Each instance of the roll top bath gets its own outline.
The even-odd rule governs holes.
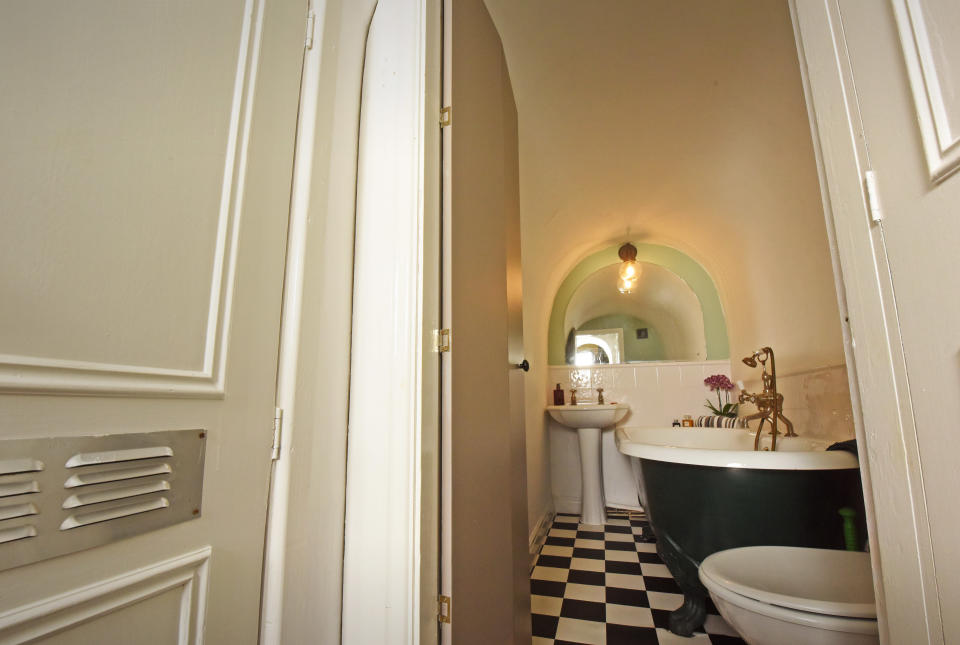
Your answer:
[[[839,509],[853,509],[859,535],[865,535],[862,489],[857,456],[847,451],[826,451],[830,442],[797,436],[791,423],[782,416],[783,396],[777,392],[773,352],[766,346],[743,361],[751,366],[762,365],[763,392],[756,394],[741,393],[740,401],[754,402],[760,411],[747,419],[761,420],[757,430],[736,428],[618,427],[615,437],[620,452],[634,459],[642,500],[657,539],[658,552],[684,593],[684,604],[670,615],[670,630],[685,637],[703,626],[708,593],[697,574],[701,562],[711,554],[733,548],[764,545],[834,549],[845,549],[844,519]]]

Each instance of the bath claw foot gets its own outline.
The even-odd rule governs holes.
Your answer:
[[[706,601],[705,597],[685,594],[683,605],[679,608],[671,613],[669,617],[669,628],[671,632],[678,635],[687,637],[692,636],[693,632],[702,628],[705,620],[706,612]]]
[[[658,531],[657,552],[673,576],[684,597],[684,603],[669,615],[669,628],[672,633],[682,636],[691,636],[694,631],[702,627],[706,616],[706,603],[707,591],[700,581],[698,575],[699,563],[684,552],[669,534]]]

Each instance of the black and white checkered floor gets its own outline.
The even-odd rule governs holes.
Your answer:
[[[603,527],[578,524],[579,516],[557,515],[531,574],[533,645],[578,643],[596,645],[741,645],[744,643],[709,602],[705,633],[696,632],[691,639],[674,635],[667,629],[669,613],[682,604],[682,595],[671,575],[656,553],[655,539],[645,518],[638,515],[611,515]]]

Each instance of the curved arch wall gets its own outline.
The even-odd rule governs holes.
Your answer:
[[[696,295],[700,303],[703,315],[707,360],[729,359],[730,353],[726,322],[718,290],[712,278],[701,265],[684,253],[667,246],[634,242],[637,249],[637,260],[665,268],[683,279]],[[602,268],[620,263],[618,253],[621,243],[590,255],[577,264],[567,275],[561,284],[554,298],[548,330],[548,359],[550,365],[565,365],[564,347],[567,333],[564,323],[568,306],[578,287],[593,274]]]
[[[697,296],[687,283],[673,272],[658,265],[640,262],[641,274],[634,290],[628,294],[621,294],[617,287],[620,264],[610,265],[593,273],[577,287],[567,307],[563,325],[569,344],[571,328],[590,329],[584,324],[598,317],[622,317],[614,326],[623,329],[625,347],[631,348],[626,353],[625,361],[666,360],[705,360],[707,356],[702,307]],[[648,327],[648,338],[636,339],[636,329]],[[663,343],[660,351],[655,351],[654,335]],[[624,318],[640,319],[631,322]]]
[[[721,296],[734,377],[752,387],[758,374],[735,359],[765,344],[777,350],[778,384],[786,388],[790,377],[827,369],[839,375],[815,387],[849,406],[839,312],[809,123],[788,3],[763,0],[719,0],[709,3],[671,2],[556,3],[549,0],[485,0],[502,38],[515,94],[519,121],[525,354],[532,368],[526,376],[527,476],[531,533],[551,511],[558,481],[551,481],[551,435],[543,409],[554,386],[548,348],[549,326],[555,293],[581,259],[629,238],[676,249],[694,259],[710,274]],[[848,417],[846,412],[826,401],[815,409],[836,411],[811,419],[810,428]],[[805,405],[817,399],[806,386],[787,399]]]

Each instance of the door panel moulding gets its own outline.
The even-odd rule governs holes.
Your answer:
[[[893,0],[892,4],[899,32],[902,49],[913,94],[919,126],[931,182],[938,183],[960,168],[960,123],[952,123],[950,115],[958,112],[957,94],[953,91],[944,92],[943,86],[951,87],[953,79],[945,78],[946,83],[941,83],[941,73],[950,71],[938,69],[934,48],[937,43],[936,39],[931,39],[922,3],[917,0]]]
[[[5,219],[23,253],[40,270],[55,265],[63,276],[78,274],[77,283],[12,284],[24,294],[24,320],[36,319],[38,334],[3,344],[6,355],[31,354],[50,362],[37,369],[14,367],[15,382],[0,380],[0,424],[15,438],[3,442],[2,457],[27,457],[36,464],[0,464],[0,493],[20,516],[6,518],[4,525],[30,525],[37,535],[0,543],[0,642],[197,642],[256,641],[270,462],[269,425],[274,405],[282,279],[295,135],[303,24],[298,3],[248,1],[166,4],[158,14],[154,5],[93,6],[71,13],[6,8],[16,31],[4,44],[17,50],[35,45],[44,55],[26,57],[24,88],[42,94],[24,120],[46,128],[45,102],[65,118],[83,105],[103,119],[90,130],[70,128],[69,142],[88,163],[55,163],[57,172],[76,170],[89,187],[58,191],[63,200],[104,197],[96,229],[71,209],[26,211]],[[169,194],[169,177],[182,178],[178,191],[203,195],[176,216],[142,184]],[[33,66],[84,79],[88,95],[74,104],[49,92],[64,87]],[[124,156],[102,148],[110,139],[146,152],[168,142],[161,155]],[[120,183],[147,210],[139,212],[109,198]],[[43,323],[76,325],[81,331],[58,339]],[[170,104],[180,106],[174,128],[156,116]],[[124,249],[123,264],[99,263],[108,248]],[[80,308],[90,316],[79,322],[50,313]],[[63,253],[49,253],[50,231],[61,234]],[[147,266],[158,282],[141,282],[133,266]],[[183,311],[195,317],[190,326],[166,323]],[[118,306],[99,306],[96,294],[109,295]],[[208,54],[212,66],[196,64],[195,51]],[[199,216],[207,232],[201,237],[191,224]],[[171,431],[161,441],[157,428],[194,428]],[[178,247],[193,232],[202,241]],[[105,277],[76,290],[98,271]],[[109,331],[130,330],[120,343]],[[214,549],[220,565],[207,574]],[[102,343],[83,345],[84,333]],[[43,227],[29,225],[49,213]],[[160,123],[154,131],[139,124]],[[50,163],[42,149],[35,156]]]
[[[177,645],[201,644],[204,626],[207,587],[212,550],[209,546],[198,550],[79,588],[0,614],[0,642],[16,643],[30,641],[60,632],[147,600],[165,592],[180,590],[179,613],[176,617],[178,634]]]
[[[221,398],[224,393],[223,375],[226,364],[230,317],[247,158],[251,129],[252,110],[260,52],[260,45],[264,8],[264,1],[246,0],[238,47],[238,56],[229,121],[215,247],[212,251],[212,270],[206,329],[203,341],[203,365],[201,369],[173,369],[147,365],[123,364],[53,357],[0,354],[0,392],[152,397]]]

